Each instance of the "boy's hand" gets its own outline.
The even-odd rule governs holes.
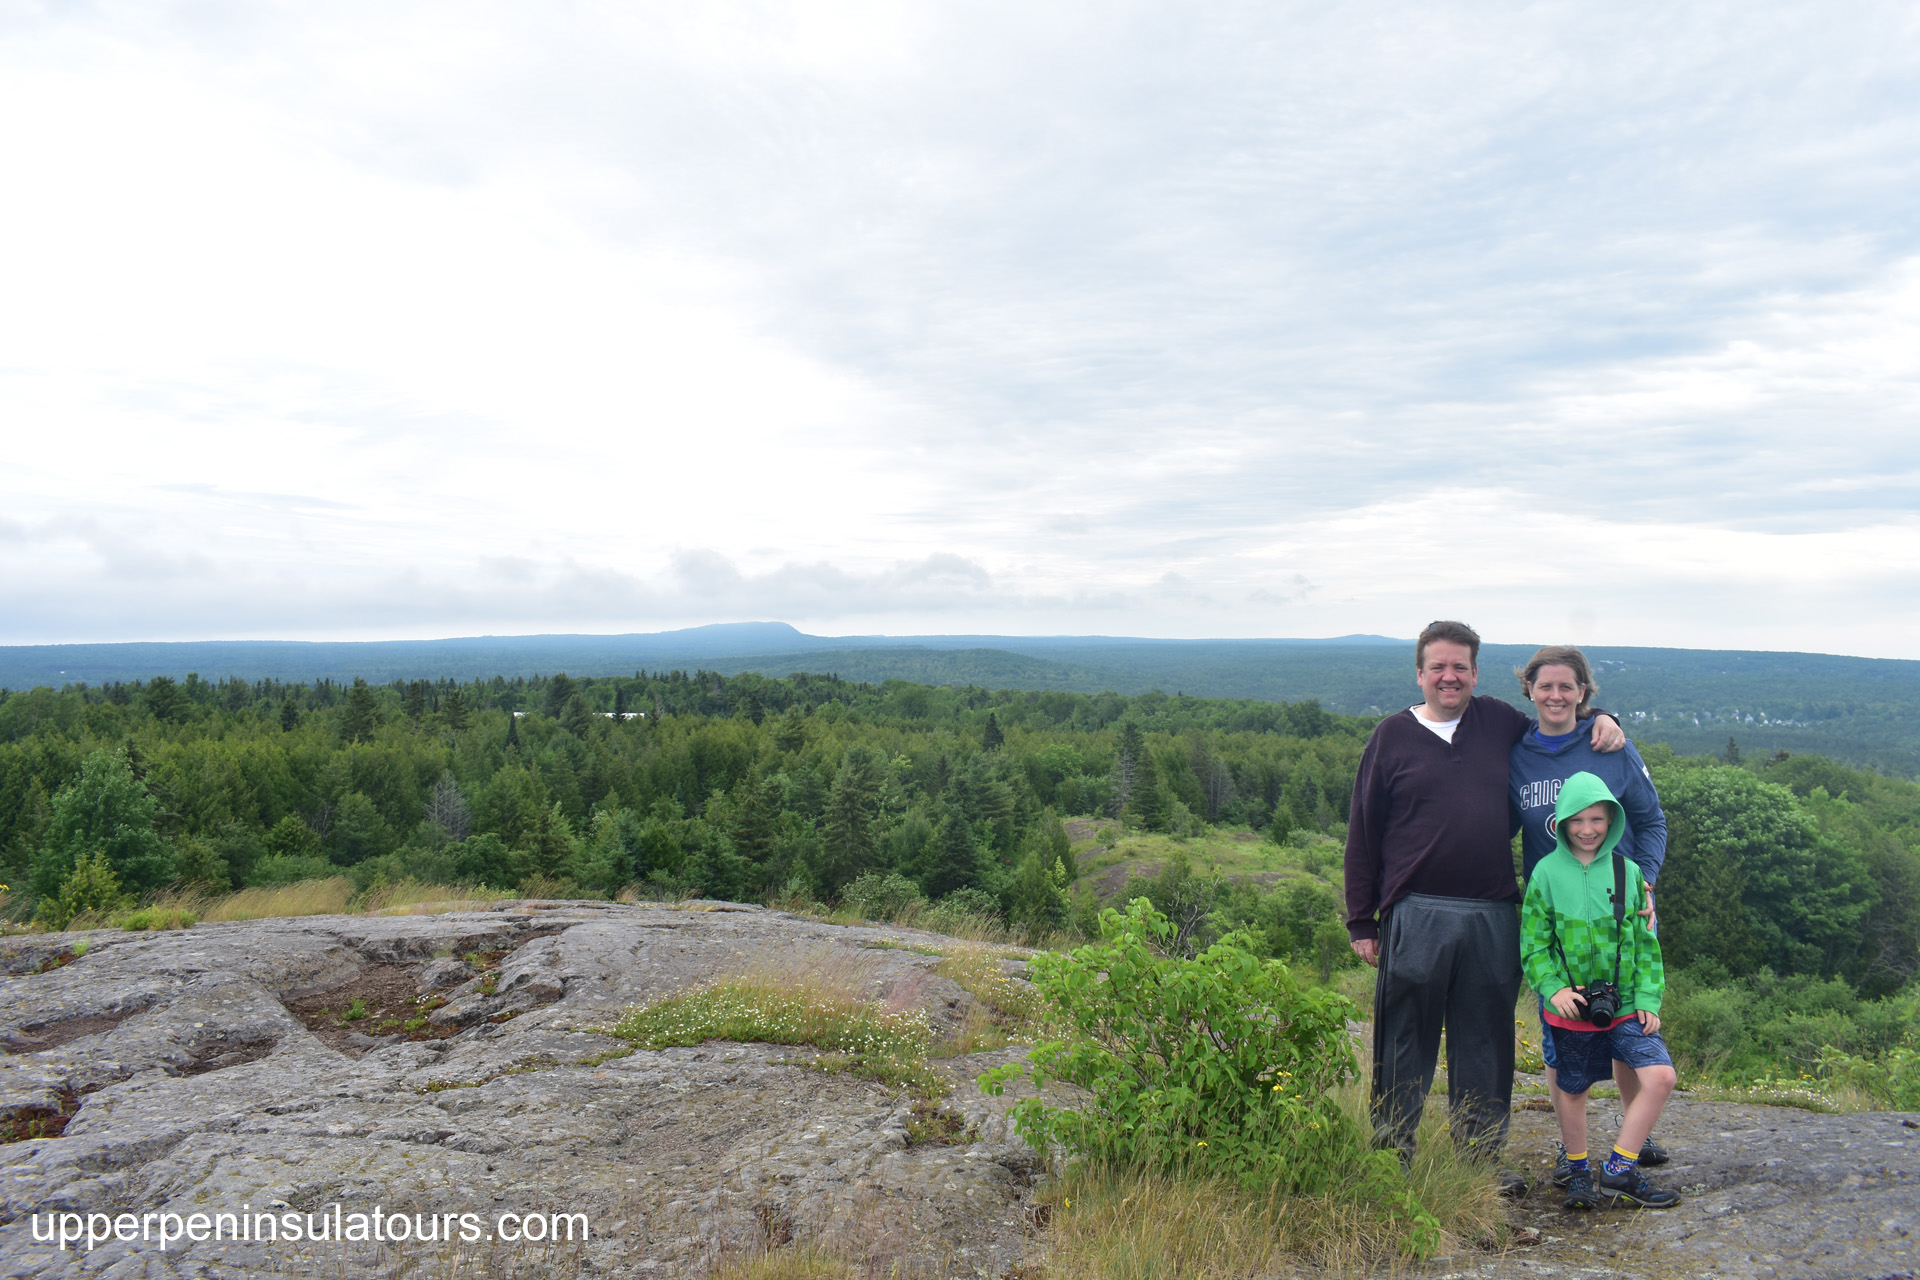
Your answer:
[[[1658,1015],[1641,1009],[1638,1013],[1644,1033],[1649,1035],[1658,1033],[1661,1025],[1661,1020]]]
[[[1570,1020],[1580,1018],[1586,1001],[1585,996],[1574,988],[1566,987],[1549,997],[1548,1001],[1559,1015]]]

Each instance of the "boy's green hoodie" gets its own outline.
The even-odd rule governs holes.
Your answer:
[[[1585,987],[1595,980],[1613,980],[1616,930],[1612,903],[1615,851],[1623,833],[1622,808],[1600,778],[1582,771],[1569,777],[1561,788],[1555,810],[1555,847],[1533,869],[1522,908],[1522,960],[1528,986],[1547,997],[1568,986]],[[1665,985],[1659,942],[1638,912],[1647,904],[1644,877],[1632,860],[1621,858],[1626,874],[1626,935],[1620,954],[1621,1015],[1638,1010],[1658,1014]],[[1569,847],[1562,826],[1569,817],[1596,803],[1609,804],[1613,817],[1598,855],[1584,867]]]

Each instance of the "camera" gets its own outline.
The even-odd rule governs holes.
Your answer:
[[[1619,1016],[1620,998],[1617,984],[1606,981],[1594,981],[1585,989],[1586,999],[1585,1017],[1592,1025],[1602,1028],[1608,1027]]]

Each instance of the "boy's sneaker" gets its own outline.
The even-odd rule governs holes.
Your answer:
[[[1563,1208],[1567,1210],[1592,1210],[1598,1208],[1598,1201],[1593,1180],[1589,1171],[1569,1171],[1569,1180],[1566,1186],[1567,1195],[1563,1202]]]
[[[1681,1199],[1677,1193],[1651,1185],[1636,1167],[1612,1176],[1602,1171],[1597,1181],[1600,1194],[1617,1203],[1623,1203],[1631,1207],[1663,1209],[1677,1205]]]
[[[1569,1187],[1575,1175],[1563,1143],[1558,1149],[1557,1159],[1550,1177],[1552,1183],[1556,1188],[1565,1189]]]
[[[1667,1149],[1649,1135],[1642,1146],[1638,1161],[1642,1167],[1657,1167],[1669,1163],[1671,1156]]]

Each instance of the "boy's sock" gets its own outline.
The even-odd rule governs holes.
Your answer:
[[[1577,1173],[1589,1171],[1590,1165],[1588,1153],[1584,1150],[1576,1154],[1571,1152],[1567,1153],[1567,1160],[1570,1171]]]
[[[1632,1170],[1637,1166],[1639,1155],[1637,1151],[1631,1153],[1624,1151],[1617,1144],[1605,1161],[1603,1167],[1603,1174],[1616,1177]]]

